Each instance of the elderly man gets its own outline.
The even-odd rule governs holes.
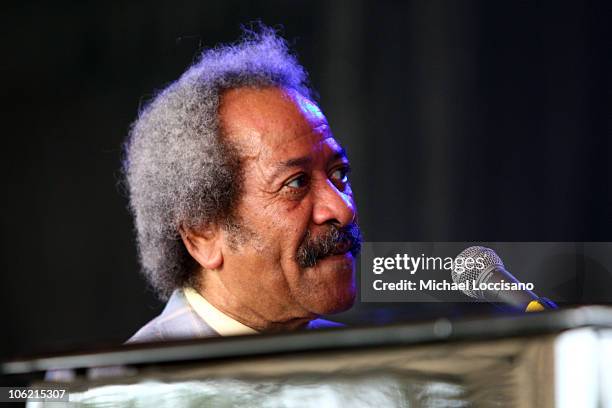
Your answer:
[[[355,257],[359,251],[361,239],[356,220],[356,208],[348,177],[350,166],[345,152],[332,135],[328,122],[314,101],[306,84],[306,73],[287,49],[285,42],[269,29],[263,28],[259,34],[249,34],[240,43],[209,50],[175,82],[159,93],[143,110],[133,125],[126,146],[125,171],[136,228],[140,259],[144,273],[161,298],[169,300],[163,312],[137,332],[128,342],[154,341],[193,337],[219,336],[334,326],[338,324],[317,318],[321,315],[344,311],[351,307],[355,296]]]

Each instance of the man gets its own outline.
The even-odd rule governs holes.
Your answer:
[[[326,119],[314,101],[306,84],[306,73],[272,30],[263,28],[259,34],[249,34],[240,43],[209,50],[175,82],[159,93],[141,113],[133,125],[126,146],[125,172],[135,221],[140,259],[144,273],[161,298],[169,300],[163,312],[137,332],[128,342],[154,341],[193,337],[218,336],[333,326],[337,324],[317,317],[350,309],[355,297],[355,257],[359,251],[361,239],[356,220],[356,208],[348,177],[350,168],[345,152],[333,137]]]

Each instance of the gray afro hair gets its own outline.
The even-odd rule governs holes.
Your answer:
[[[261,25],[257,32],[246,31],[240,42],[204,51],[199,59],[180,78],[158,93],[140,112],[131,129],[125,145],[123,169],[129,194],[130,208],[134,217],[140,263],[144,274],[161,299],[167,299],[174,289],[197,284],[197,264],[188,253],[180,238],[179,227],[196,228],[212,222],[226,227],[232,226],[232,211],[241,195],[242,176],[240,158],[236,148],[223,138],[218,119],[218,110],[223,90],[242,87],[267,87],[271,86],[291,88],[308,97],[313,97],[307,85],[306,72],[289,51],[286,42],[271,29]]]

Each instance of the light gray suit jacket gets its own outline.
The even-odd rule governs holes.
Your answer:
[[[161,314],[152,320],[135,333],[126,343],[149,342],[192,338],[215,337],[220,335],[209,326],[196,312],[191,306],[187,300],[182,290],[175,290],[171,296]],[[337,327],[342,327],[342,324],[322,319],[316,319],[308,323],[307,329],[315,329]]]

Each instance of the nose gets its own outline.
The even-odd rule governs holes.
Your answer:
[[[354,221],[356,213],[355,205],[350,187],[347,187],[347,191],[339,191],[336,187],[329,179],[325,179],[325,181],[319,184],[315,196],[315,201],[313,207],[313,223],[320,225],[330,223],[335,224],[340,227],[348,225]]]

